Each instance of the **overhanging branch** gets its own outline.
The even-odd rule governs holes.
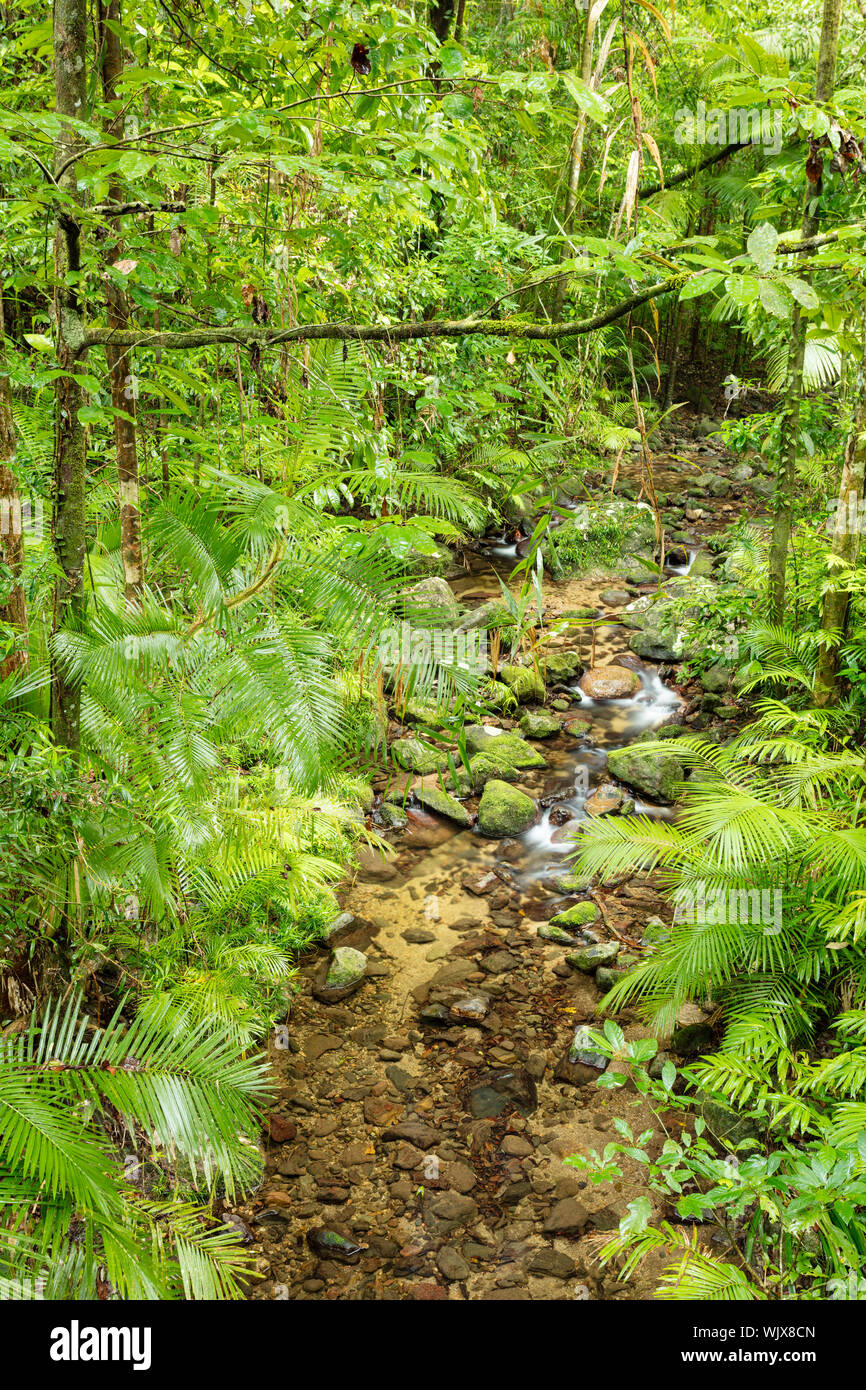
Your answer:
[[[511,318],[487,319],[436,320],[382,325],[326,322],[301,325],[289,329],[273,330],[253,325],[228,328],[207,328],[183,331],[143,332],[94,329],[87,332],[77,348],[79,353],[93,347],[113,346],[130,349],[188,350],[220,344],[256,344],[264,348],[296,341],[329,340],[397,343],[435,338],[455,338],[475,335],[536,341],[551,341],[584,335],[596,331],[625,316],[648,301],[679,290],[691,276],[684,272],[646,288],[591,318],[544,324]]]

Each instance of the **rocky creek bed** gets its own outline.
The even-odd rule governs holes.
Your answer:
[[[583,886],[567,879],[571,828],[585,816],[631,810],[671,816],[665,769],[634,769],[641,735],[677,721],[733,731],[731,696],[676,686],[676,669],[635,654],[634,629],[615,620],[641,593],[620,568],[608,574],[545,584],[545,618],[584,608],[612,619],[597,630],[589,680],[587,636],[566,635],[553,651],[565,656],[557,692],[530,689],[518,714],[475,732],[481,774],[441,816],[434,808],[440,778],[420,770],[379,777],[371,822],[391,843],[391,853],[365,850],[329,944],[338,955],[310,954],[283,1047],[271,1043],[270,1054],[279,1089],[265,1140],[266,1176],[254,1199],[227,1216],[254,1242],[260,1275],[252,1298],[396,1300],[606,1300],[650,1297],[658,1270],[650,1260],[628,1285],[599,1268],[594,1255],[635,1197],[646,1194],[642,1170],[625,1159],[623,1179],[594,1185],[563,1160],[615,1141],[618,1117],[663,1141],[663,1127],[634,1090],[596,1088],[599,1069],[573,1049],[576,1028],[597,1022],[596,1008],[617,964],[646,950],[667,909],[652,880],[641,876]],[[743,504],[745,478],[730,497],[720,483],[692,525],[694,542],[668,575],[684,574],[709,530],[728,522]],[[508,834],[508,814],[481,833],[476,820],[493,785],[522,796],[531,805],[530,823]],[[486,555],[451,587],[464,605],[495,598],[493,564],[507,567],[510,556]],[[525,735],[526,759],[504,779],[485,774],[485,757],[509,763],[496,739]],[[680,1015],[681,1038],[706,1047],[707,1022],[693,1006]],[[698,445],[689,457],[667,462],[668,487],[691,479]],[[620,1019],[627,1038],[643,1035],[643,1026],[627,1015]],[[731,464],[715,455],[713,476],[724,480]],[[412,742],[411,720],[391,734]]]

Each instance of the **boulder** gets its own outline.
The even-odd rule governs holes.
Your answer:
[[[673,752],[649,751],[639,744],[634,744],[629,747],[611,750],[608,756],[608,771],[615,777],[630,787],[663,804],[671,804],[676,800],[678,783],[682,782],[686,770]]]
[[[582,902],[553,916],[549,921],[553,925],[573,929],[583,927],[599,919],[600,911],[594,902]]]
[[[417,799],[423,806],[460,824],[467,827],[471,824],[471,817],[465,808],[456,799],[440,788],[417,786],[412,789]]]
[[[722,663],[717,663],[706,670],[701,678],[701,684],[706,692],[717,694],[721,694],[727,690],[731,674],[731,668]]]
[[[364,953],[350,947],[339,947],[331,954],[325,970],[314,985],[312,991],[315,998],[326,1003],[335,1003],[347,998],[357,990],[365,977],[367,964],[367,958]]]
[[[550,651],[546,656],[543,663],[543,669],[545,677],[548,683],[565,683],[573,678],[582,665],[581,660],[577,653],[568,651]]]
[[[612,966],[617,957],[620,949],[618,944],[614,942],[603,942],[582,948],[567,955],[565,959],[569,965],[585,974],[592,974],[600,966]]]
[[[587,799],[584,807],[586,814],[593,818],[613,814],[622,810],[626,804],[626,798],[619,789],[610,784],[603,784],[594,791]]]
[[[520,720],[520,729],[527,738],[538,739],[543,739],[559,733],[561,725],[559,720],[543,711],[537,712],[525,712]]]
[[[478,827],[484,835],[500,838],[518,835],[532,825],[536,817],[536,803],[528,796],[500,780],[492,779],[485,784],[478,811]]]
[[[456,598],[446,581],[436,576],[418,581],[405,594],[403,602],[405,616],[416,624],[438,627],[453,627],[460,619],[460,608]]]
[[[677,633],[669,637],[663,636],[656,628],[635,632],[629,641],[629,647],[640,658],[657,662],[673,663],[682,661],[684,657],[682,636]]]
[[[440,748],[414,737],[396,739],[391,746],[391,753],[395,760],[401,767],[420,775],[447,770],[448,766],[447,756]]]
[[[593,699],[616,699],[632,697],[641,687],[640,677],[636,673],[620,666],[612,665],[593,668],[585,673],[579,683],[579,687],[584,694]]]
[[[512,695],[521,703],[527,703],[531,701],[543,701],[545,696],[545,685],[541,674],[533,667],[506,665],[500,669],[499,675],[501,680],[509,689]]]

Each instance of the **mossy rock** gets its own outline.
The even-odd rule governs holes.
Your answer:
[[[497,711],[503,711],[517,708],[517,702],[507,685],[502,682],[491,679],[483,684],[479,691],[479,698],[490,708]]]
[[[395,706],[395,710],[401,720],[410,719],[425,726],[436,729],[445,727],[448,718],[445,712],[434,704],[430,704],[414,698],[410,697]]]
[[[401,767],[422,776],[435,772],[440,772],[448,769],[448,760],[442,750],[413,737],[395,740],[391,747],[392,756]]]
[[[560,926],[555,925],[551,922],[547,922],[539,925],[537,929],[537,935],[540,939],[564,945],[571,946],[575,945],[574,937],[567,931]]]
[[[569,965],[585,974],[592,974],[601,966],[609,967],[613,965],[619,951],[619,946],[615,943],[598,943],[568,954],[565,959]]]
[[[763,1146],[766,1140],[765,1133],[759,1122],[752,1118],[744,1115],[729,1105],[717,1099],[708,1097],[702,1102],[700,1114],[713,1137],[728,1150],[733,1149],[747,1140],[752,1140]]]
[[[585,926],[599,919],[600,911],[596,904],[591,902],[582,902],[557,914],[550,919],[551,923],[558,926],[575,929]]]
[[[468,827],[471,823],[471,817],[465,808],[456,799],[441,788],[433,787],[414,787],[414,794],[419,802],[426,808],[452,820],[463,826]]]
[[[656,662],[675,663],[681,662],[685,655],[682,634],[674,633],[671,637],[664,636],[656,629],[645,629],[635,632],[629,641],[629,647],[639,658]]]
[[[520,780],[520,770],[510,764],[502,762],[493,756],[486,753],[479,753],[470,759],[469,766],[473,790],[477,792],[481,791],[489,780],[498,780],[508,782],[515,782]]]
[[[486,782],[479,806],[478,825],[482,833],[490,837],[499,838],[519,835],[533,824],[536,818],[536,806],[532,798],[501,780],[492,779]]]
[[[412,586],[405,594],[403,604],[405,616],[416,624],[451,628],[460,620],[460,607],[450,587],[443,578],[431,577],[422,580]]]
[[[586,890],[592,882],[594,875],[590,873],[582,873],[572,872],[566,875],[560,876],[555,879],[556,886],[563,894],[572,894]]]
[[[582,667],[582,661],[576,652],[557,651],[547,653],[543,663],[543,669],[546,681],[551,684],[555,682],[562,683],[571,680]]]
[[[502,682],[507,686],[516,700],[521,703],[527,703],[531,701],[543,701],[545,697],[545,685],[541,674],[533,667],[506,665],[501,668],[499,675]]]
[[[625,970],[607,966],[600,966],[596,969],[595,976],[595,981],[600,990],[605,992],[609,991],[620,980],[626,976],[629,972]]]
[[[664,804],[673,804],[678,793],[678,784],[682,782],[685,774],[684,767],[673,753],[644,751],[637,743],[629,747],[611,750],[608,756],[608,770],[610,774],[634,789]]]
[[[712,1029],[706,1022],[695,1022],[676,1027],[671,1035],[670,1044],[673,1051],[682,1055],[694,1055],[708,1051],[714,1046],[715,1036]]]
[[[367,958],[364,953],[350,947],[339,947],[333,951],[324,974],[313,987],[313,995],[322,1002],[329,1003],[338,1002],[353,994],[364,980],[366,972]]]
[[[553,716],[543,711],[539,712],[526,711],[520,719],[520,729],[527,738],[538,739],[544,739],[559,733],[561,726],[560,721]]]

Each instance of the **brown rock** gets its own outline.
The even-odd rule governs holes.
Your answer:
[[[637,674],[621,666],[611,665],[603,667],[596,667],[586,672],[579,682],[579,687],[583,693],[593,699],[616,699],[632,697],[640,688],[641,682]]]
[[[276,1143],[283,1143],[292,1142],[297,1136],[297,1124],[277,1114],[270,1114],[268,1124],[268,1131],[270,1139]]]
[[[569,1197],[555,1203],[544,1222],[543,1227],[544,1232],[548,1234],[581,1234],[590,1218],[586,1209],[575,1197]]]

